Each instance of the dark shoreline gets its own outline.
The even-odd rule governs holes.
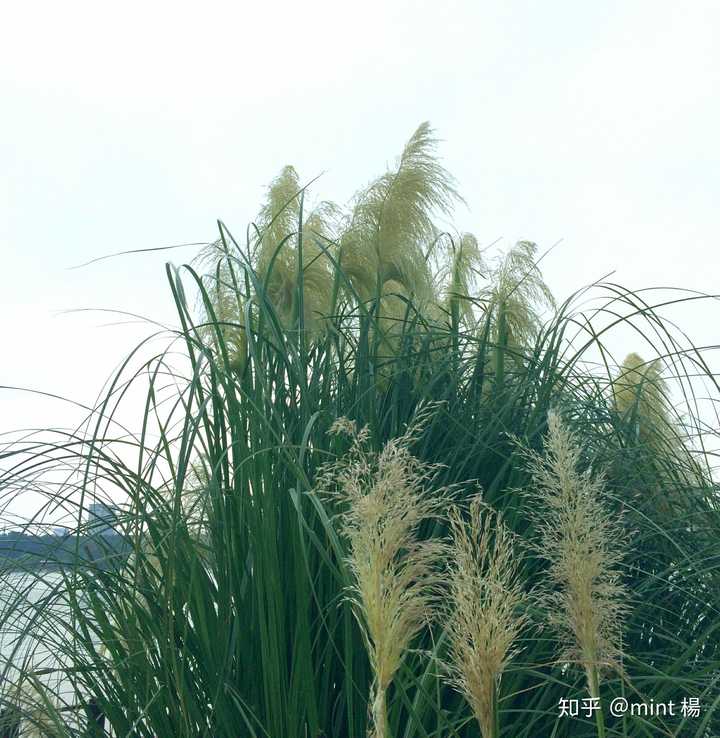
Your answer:
[[[114,532],[90,535],[49,535],[39,536],[16,532],[0,534],[0,570],[15,572],[45,570],[56,571],[71,565],[76,565],[106,569],[124,563],[131,550],[131,546],[124,537]]]

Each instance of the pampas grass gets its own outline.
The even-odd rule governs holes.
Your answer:
[[[477,318],[473,310],[472,295],[477,292],[477,283],[486,269],[476,237],[469,233],[462,233],[455,244],[454,240],[451,245],[452,255],[447,269],[448,277],[446,281],[444,306],[450,318],[450,325],[457,328],[462,320],[469,329],[474,328]]]
[[[465,523],[458,510],[451,512],[450,519],[454,542],[449,567],[449,592],[446,627],[450,642],[452,682],[466,698],[480,727],[483,738],[498,738],[499,730],[498,692],[502,674],[515,652],[514,645],[526,620],[522,609],[528,598],[519,579],[519,570],[521,559],[519,542],[502,520],[502,516],[484,507],[481,499],[477,498],[471,502],[469,523]]]
[[[398,738],[470,738],[479,734],[466,701],[436,667],[448,654],[446,623],[430,620],[440,607],[440,578],[450,579],[443,540],[448,487],[473,478],[507,526],[552,560],[526,556],[521,565],[529,591],[549,580],[556,628],[551,637],[525,637],[522,663],[506,667],[514,652],[511,585],[482,588],[482,582],[512,579],[503,529],[487,511],[466,544],[481,549],[456,585],[482,594],[464,599],[464,633],[498,632],[498,643],[477,636],[471,649],[485,664],[467,690],[480,716],[489,714],[489,685],[503,685],[503,735],[587,738],[596,730],[587,721],[558,721],[558,701],[586,679],[597,693],[600,666],[620,661],[620,554],[627,553],[626,577],[636,603],[623,622],[623,678],[603,677],[603,695],[616,696],[627,684],[658,701],[677,700],[680,674],[683,694],[703,702],[701,720],[668,720],[657,730],[695,738],[720,735],[716,677],[720,670],[720,519],[710,453],[685,443],[699,428],[713,449],[718,433],[697,415],[696,374],[718,389],[701,351],[689,345],[665,316],[670,305],[698,299],[696,294],[653,300],[613,284],[593,285],[601,305],[587,310],[588,289],[580,290],[543,323],[551,305],[537,265],[539,251],[528,241],[484,267],[477,239],[466,233],[449,244],[433,219],[455,202],[454,183],[436,159],[433,133],[425,123],[412,135],[397,165],[361,191],[342,218],[329,203],[313,208],[293,168],[282,169],[242,243],[222,224],[202,263],[166,268],[178,320],[160,353],[143,343],[124,361],[82,428],[8,435],[0,448],[0,515],[7,525],[17,496],[40,493],[50,516],[62,511],[77,520],[76,558],[56,561],[51,593],[31,605],[43,645],[61,657],[69,691],[62,705],[42,705],[59,729],[93,698],[113,735],[143,738],[361,738],[393,729]],[[640,408],[652,384],[615,376],[608,361],[613,327],[633,331],[673,371],[667,387],[686,403],[671,404],[672,443],[639,440],[653,416],[623,399],[623,384],[639,385]],[[130,503],[120,531],[132,553],[124,567],[108,569],[82,555],[83,497],[101,491]],[[539,450],[550,405],[566,408],[585,455],[551,423],[548,452],[537,459],[548,494],[522,495],[526,471],[508,435]],[[588,456],[607,469],[607,485],[638,535],[629,549],[613,526],[599,481],[578,472]],[[647,735],[647,719],[630,714],[607,725],[611,735]],[[0,628],[14,628],[21,593],[0,602]],[[46,591],[49,576],[22,559],[23,575]],[[419,408],[443,404],[416,435]],[[11,707],[15,691],[0,679],[0,710]],[[145,401],[134,423],[125,421],[140,390]],[[659,515],[656,493],[674,501],[670,515]],[[586,669],[576,670],[553,658],[559,649]],[[53,610],[54,601],[69,602],[71,617]],[[12,569],[7,569],[1,588],[13,593]],[[323,480],[319,467],[336,455]],[[62,738],[78,738],[69,726]]]
[[[619,669],[622,656],[621,640],[623,619],[627,612],[627,590],[621,582],[620,566],[627,552],[628,542],[620,517],[609,512],[605,497],[603,475],[579,471],[581,456],[579,441],[563,424],[556,411],[548,413],[548,430],[544,445],[545,455],[527,451],[534,486],[530,499],[543,504],[540,512],[538,553],[549,562],[548,575],[550,580],[544,600],[548,621],[555,630],[562,649],[559,659],[579,664],[585,670],[589,695],[599,700],[600,669],[608,667]],[[605,735],[602,709],[596,713],[599,737]]]
[[[538,248],[535,243],[528,241],[519,241],[503,255],[497,259],[490,273],[488,283],[481,291],[480,296],[486,303],[486,312],[494,318],[493,336],[497,343],[506,343],[517,350],[520,346],[529,345],[539,333],[542,326],[542,310],[555,311],[555,300],[538,267]]]
[[[353,443],[347,454],[321,471],[317,489],[321,495],[335,499],[344,508],[339,515],[340,530],[349,544],[348,563],[354,579],[350,592],[365,639],[374,679],[370,708],[373,738],[385,738],[389,735],[387,720],[387,691],[413,639],[433,617],[441,590],[441,564],[446,553],[446,545],[440,539],[420,540],[419,529],[423,522],[441,517],[447,503],[442,490],[431,488],[439,468],[414,458],[409,449],[428,417],[424,414],[400,437],[388,441],[378,454],[370,450],[368,428],[357,431],[353,423],[345,418],[337,420],[330,429],[330,434],[350,434]]]
[[[613,395],[617,411],[632,421],[636,429],[636,437],[638,441],[645,442],[653,438],[666,437],[671,429],[666,383],[662,379],[658,360],[647,362],[637,353],[630,353],[624,360],[613,383]]]
[[[259,215],[260,236],[255,249],[256,268],[263,283],[264,289],[284,327],[296,331],[301,325],[312,335],[322,331],[325,319],[331,311],[333,287],[333,275],[330,262],[322,246],[315,241],[317,232],[326,233],[331,232],[330,217],[335,207],[329,203],[323,203],[308,214],[303,213],[304,193],[295,169],[287,165],[270,186],[266,202]]]
[[[454,203],[460,200],[453,177],[440,165],[435,154],[437,139],[428,123],[424,122],[417,129],[407,143],[394,169],[380,176],[358,194],[353,205],[349,227],[342,236],[341,245],[342,266],[361,299],[368,299],[376,295],[389,279],[398,282],[422,304],[433,300],[432,278],[423,251],[429,249],[437,234],[433,221],[434,214],[438,212],[449,214]]]

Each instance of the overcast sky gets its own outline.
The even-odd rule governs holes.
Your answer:
[[[420,121],[429,120],[443,140],[439,150],[468,204],[456,212],[456,227],[476,233],[482,243],[531,239],[545,249],[562,240],[543,262],[545,276],[559,299],[614,270],[613,280],[634,288],[668,285],[718,293],[720,214],[720,4],[717,0],[590,2],[395,1],[274,3],[66,2],[6,4],[0,28],[0,239],[2,287],[0,384],[38,389],[91,404],[111,371],[150,328],[137,323],[117,327],[111,313],[63,312],[90,308],[126,310],[172,324],[175,315],[162,264],[169,258],[179,264],[195,255],[193,249],[113,259],[72,271],[68,268],[112,252],[215,239],[217,217],[241,236],[267,185],[285,163],[294,164],[304,181],[323,173],[311,193],[341,202],[392,163]],[[67,404],[0,389],[0,432],[21,427],[69,425],[77,419]],[[719,343],[720,305],[716,300],[682,312],[681,324],[698,344]]]

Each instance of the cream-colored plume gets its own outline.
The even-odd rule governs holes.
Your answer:
[[[628,544],[620,514],[610,512],[602,475],[579,471],[581,456],[580,443],[563,424],[558,414],[552,411],[548,416],[548,431],[544,444],[544,455],[527,451],[534,485],[529,501],[538,503],[540,541],[536,550],[549,562],[548,575],[550,580],[544,602],[549,623],[555,628],[562,651],[561,659],[579,664],[585,671],[591,697],[599,697],[600,669],[607,667],[619,668],[622,654],[621,639],[623,618],[627,611],[627,591],[621,580],[621,566]],[[597,712],[596,717],[602,724],[602,712]]]
[[[450,516],[454,543],[449,566],[450,593],[447,617],[447,631],[450,642],[450,670],[454,684],[467,699],[479,724],[483,738],[496,738],[498,722],[498,691],[502,674],[513,655],[516,641],[527,617],[521,610],[528,598],[519,580],[519,566],[522,559],[518,540],[503,522],[500,515],[485,507],[477,497],[471,504],[469,523],[465,523],[457,509]]]
[[[448,503],[443,489],[431,489],[439,467],[422,462],[408,450],[428,415],[424,415],[401,437],[389,441],[379,453],[370,450],[368,428],[356,432],[354,424],[346,419],[337,420],[330,433],[351,433],[352,443],[347,455],[323,468],[316,488],[318,493],[336,500],[342,507],[338,516],[341,532],[349,544],[348,565],[354,581],[350,593],[365,640],[374,677],[370,710],[373,738],[385,738],[387,731],[386,692],[413,639],[433,615],[438,601],[446,545],[438,540],[421,540],[418,530],[424,521],[440,517]]]

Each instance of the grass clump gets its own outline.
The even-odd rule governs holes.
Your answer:
[[[599,668],[619,661],[619,623],[622,618],[622,670],[603,673],[603,697],[631,691],[640,700],[678,700],[678,687],[704,706],[700,719],[607,719],[606,734],[626,738],[664,733],[692,738],[720,735],[716,695],[720,665],[720,512],[711,451],[719,433],[697,410],[703,396],[717,397],[720,389],[701,349],[691,346],[659,312],[698,296],[650,297],[609,283],[591,285],[555,308],[538,267],[539,249],[523,240],[498,259],[489,258],[474,235],[442,233],[434,220],[457,200],[454,181],[436,159],[434,134],[422,123],[393,167],[370,183],[343,209],[323,201],[314,208],[295,170],[283,168],[242,243],[220,222],[217,237],[192,264],[166,267],[178,323],[131,353],[80,428],[5,436],[0,449],[0,513],[4,522],[19,495],[41,494],[47,515],[65,514],[73,560],[54,560],[52,575],[28,562],[0,570],[4,591],[16,593],[0,604],[0,632],[13,628],[26,593],[39,590],[18,637],[34,635],[62,662],[50,671],[68,687],[60,700],[42,703],[51,724],[62,738],[78,738],[77,719],[92,704],[114,735],[158,738],[365,738],[369,732],[396,738],[477,738],[478,727],[515,738],[587,738],[598,731],[593,722],[558,718],[558,699],[599,687]],[[91,558],[83,547],[88,503],[101,498],[127,502],[116,528],[124,543],[123,566],[109,567],[110,546],[96,540]],[[547,637],[524,628],[525,594],[551,581],[557,626]],[[634,331],[649,363],[623,369],[609,352],[613,327]],[[465,510],[469,480],[483,489],[484,509],[470,507],[470,523],[443,520],[452,503]],[[664,425],[654,407],[655,366],[670,367]],[[610,514],[610,500],[636,534],[629,548]],[[140,392],[137,428],[119,422]],[[12,688],[0,681],[0,712],[16,703]],[[49,675],[29,659],[22,667],[30,681]],[[513,437],[536,455],[529,471]],[[437,664],[455,663],[454,687]],[[558,650],[583,666],[575,670],[557,659]],[[502,683],[502,725],[493,729]],[[448,532],[455,534],[455,552],[447,562]],[[521,628],[523,660],[513,658]],[[541,494],[526,496],[535,474]],[[579,471],[605,469],[604,481]],[[562,425],[550,411],[562,407]]]

